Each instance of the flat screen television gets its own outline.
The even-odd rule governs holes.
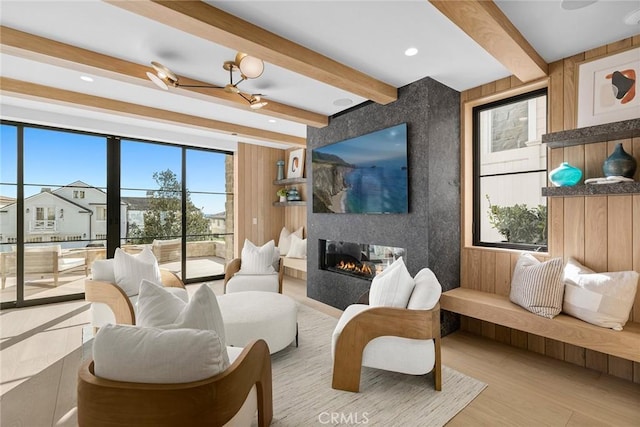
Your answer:
[[[313,213],[337,213],[382,214],[408,213],[407,124],[402,123],[391,127],[335,143],[312,150]]]

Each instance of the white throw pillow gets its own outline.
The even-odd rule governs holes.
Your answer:
[[[114,259],[113,258],[109,259],[99,259],[92,262],[91,268],[92,276],[93,280],[104,281],[111,283],[116,283],[116,280],[114,272]]]
[[[240,272],[247,274],[266,274],[274,272],[273,264],[274,260],[275,242],[271,240],[259,248],[246,238],[245,240],[241,255],[241,265]]]
[[[510,294],[510,300],[514,303],[537,315],[548,318],[552,318],[559,314],[562,309],[564,286],[562,279],[563,263],[561,258],[555,258],[544,262],[540,262],[530,254],[526,253],[520,256],[516,264],[512,278]]]
[[[434,273],[428,268],[422,268],[414,278],[415,286],[411,294],[407,307],[408,309],[423,310],[430,310],[439,302],[442,291],[442,288]]]
[[[128,254],[119,248],[116,248],[113,267],[116,284],[123,289],[128,296],[138,295],[141,282],[145,279],[158,284],[162,284],[160,270],[157,261],[153,253],[149,247],[145,247],[139,254],[135,255]]]
[[[289,252],[291,245],[291,236],[295,235],[302,240],[303,234],[303,227],[301,227],[292,233],[285,227],[283,227],[280,234],[278,241],[278,246],[281,254],[286,254]]]
[[[380,306],[406,308],[408,304],[411,294],[415,286],[415,282],[407,270],[401,256],[390,266],[374,277],[370,287],[369,302],[370,306]]]
[[[140,292],[137,300],[136,325],[143,327],[162,327],[174,323],[186,305],[186,302],[163,287],[146,280],[142,280],[140,287]]]
[[[143,383],[185,383],[209,378],[225,370],[229,365],[227,352],[219,336],[212,330],[179,329],[165,330],[157,328],[144,328],[131,326],[107,324],[101,327],[93,341],[94,374],[98,377],[116,381]]]
[[[301,239],[295,235],[291,235],[291,246],[286,256],[290,258],[296,258],[305,259],[307,255],[307,239]]]
[[[582,265],[571,257],[564,268],[564,283],[565,289],[563,305],[563,312],[584,321],[595,325],[620,331],[628,320],[630,312],[634,303],[637,290],[639,273],[632,271],[611,272],[597,273]]]

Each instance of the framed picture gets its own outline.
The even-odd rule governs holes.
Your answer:
[[[638,87],[638,79],[640,75],[640,48],[634,48],[613,55],[593,60],[585,61],[578,64],[577,107],[577,128],[631,119],[640,118],[640,91]]]
[[[297,149],[290,152],[287,170],[287,178],[296,178],[303,177],[303,173],[305,160],[304,158],[305,154],[305,149]]]

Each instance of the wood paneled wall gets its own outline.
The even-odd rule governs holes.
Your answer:
[[[512,272],[519,253],[514,251],[472,247],[472,172],[471,107],[547,85],[549,100],[549,132],[576,129],[576,105],[577,63],[597,57],[609,55],[640,45],[639,35],[549,64],[549,78],[525,85],[514,77],[508,77],[461,93],[462,115],[462,177],[463,188],[461,286],[505,295],[509,293]],[[640,195],[617,195],[581,197],[549,198],[549,252],[539,258],[561,257],[566,261],[570,256],[597,271],[640,270]],[[462,317],[462,328],[493,339],[640,383],[640,364],[578,347],[470,318]],[[564,160],[584,170],[586,178],[602,176],[602,164],[617,142],[622,142],[626,150],[640,162],[640,137],[621,141],[612,141],[548,150],[548,169],[554,169]],[[631,317],[640,323],[640,293],[638,293]],[[634,178],[640,181],[640,169]]]
[[[235,194],[234,215],[236,220],[235,225],[234,254],[237,258],[241,251],[245,238],[256,244],[261,245],[272,239],[277,243],[280,232],[284,224],[285,217],[284,208],[272,206],[277,199],[276,192],[278,188],[272,181],[276,179],[277,169],[276,162],[284,158],[284,150],[250,144],[238,143],[238,148],[234,157],[235,163],[234,196]]]
[[[295,230],[302,226],[305,230],[306,239],[306,206],[276,207],[272,204],[277,200],[276,191],[281,187],[273,184],[277,174],[276,161],[281,160],[288,162],[289,151],[249,144],[239,143],[234,157],[235,165],[234,189],[235,199],[235,223],[234,256],[239,257],[245,238],[257,244],[263,244],[272,239],[277,243],[282,227],[286,226],[289,230]],[[306,279],[306,273],[287,268],[285,274],[302,279]],[[297,188],[300,192],[303,200],[307,200],[306,184],[298,184]]]
[[[306,206],[295,206],[283,208],[284,212],[284,225],[289,231],[294,231],[301,227],[304,229],[303,236],[305,239],[307,235],[307,207],[310,206],[311,201],[308,193],[306,184],[299,184],[295,186],[300,193],[302,199],[308,202]],[[299,279],[306,280],[306,273],[301,271],[288,268],[285,269],[285,274]],[[285,167],[288,169],[289,153],[298,148],[293,148],[285,151],[286,163]],[[308,172],[306,169],[306,164],[308,164],[305,159],[305,169],[303,173],[303,177],[308,177]],[[307,151],[305,154],[310,155]]]

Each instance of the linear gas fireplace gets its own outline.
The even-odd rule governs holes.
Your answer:
[[[405,255],[406,250],[402,248],[378,245],[327,240],[319,240],[319,265],[320,269],[367,280],[371,280],[388,266],[392,264],[395,259]]]

